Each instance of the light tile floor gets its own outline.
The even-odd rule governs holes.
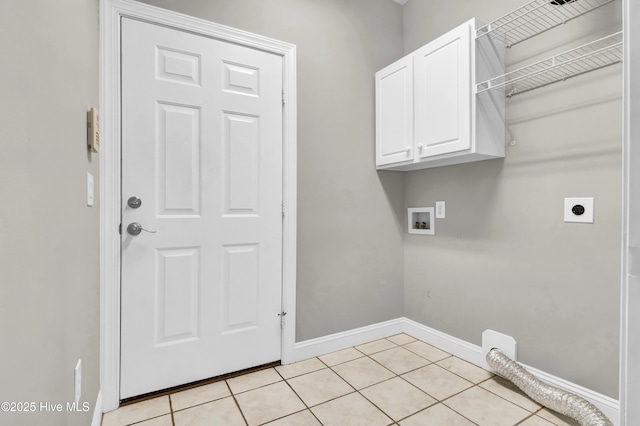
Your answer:
[[[290,426],[334,425],[467,426],[471,425],[504,426],[519,425],[528,426],[579,425],[575,421],[546,409],[531,400],[510,383],[458,358],[405,334],[394,336],[293,364],[271,368],[122,407],[104,415],[102,426],[190,426],[211,425],[216,426],[253,425]]]

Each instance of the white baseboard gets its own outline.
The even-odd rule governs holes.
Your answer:
[[[344,349],[387,337],[403,332],[404,317],[367,326],[297,343],[294,348],[294,356],[295,362],[319,356]]]
[[[101,426],[102,419],[103,413],[103,407],[102,394],[101,390],[99,390],[94,408],[93,417],[92,419],[91,426]]]
[[[481,347],[462,340],[403,317],[397,319],[301,342],[295,344],[294,355],[295,361],[300,361],[362,344],[367,342],[392,336],[403,332],[484,369]],[[620,426],[620,405],[619,401],[555,376],[522,364],[528,371],[541,380],[560,389],[573,393],[589,401],[598,407],[616,426]]]
[[[402,318],[404,327],[403,331],[408,334],[442,350],[478,366],[482,366],[482,348],[478,346],[426,326],[407,318]]]

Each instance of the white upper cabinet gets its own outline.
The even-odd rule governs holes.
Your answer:
[[[504,94],[498,93],[475,95],[476,80],[504,72],[504,46],[497,41],[485,39],[475,44],[476,19],[463,24],[380,71],[376,73],[376,165],[378,169],[410,170],[504,157],[505,132],[504,117]]]

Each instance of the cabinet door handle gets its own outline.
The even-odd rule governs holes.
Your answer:
[[[417,147],[419,151],[422,151],[424,147],[424,145],[422,144],[418,144]]]
[[[411,147],[407,147],[409,146],[405,147],[405,148],[404,152],[408,153],[411,152]]]

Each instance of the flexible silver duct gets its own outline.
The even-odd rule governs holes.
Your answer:
[[[613,426],[612,422],[595,406],[583,398],[571,393],[546,384],[538,379],[526,370],[522,366],[505,355],[498,349],[494,348],[487,353],[486,358],[488,365],[496,372],[513,383],[535,401],[544,406],[574,419],[582,426]]]

